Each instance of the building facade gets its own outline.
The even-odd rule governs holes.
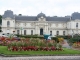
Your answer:
[[[14,34],[12,33],[19,34],[28,35],[32,35],[39,34],[37,35],[49,34],[53,36],[58,35],[64,35],[79,34],[80,32],[80,13],[76,12],[75,12],[70,16],[61,17],[53,16],[54,17],[47,16],[43,13],[42,12],[40,13],[36,16],[22,16],[21,14],[17,15],[14,15],[13,11],[9,10],[5,11],[3,16],[2,17],[2,29],[3,33],[10,33]]]

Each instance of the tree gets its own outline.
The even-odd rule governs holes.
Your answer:
[[[1,26],[2,22],[2,16],[0,14],[0,24]],[[2,31],[2,27],[0,26],[0,31],[1,33]]]
[[[2,29],[0,25],[0,32],[2,32]]]
[[[0,26],[2,23],[2,16],[0,14]]]

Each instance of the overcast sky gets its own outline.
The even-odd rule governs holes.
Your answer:
[[[45,15],[50,16],[56,16],[54,15],[59,16],[63,16],[70,15],[74,12],[80,12],[80,0],[0,0],[0,13],[1,15],[4,14],[5,9],[6,10],[11,10],[15,13],[13,14],[18,14],[16,15],[20,14],[24,15],[35,16],[41,12],[43,12]]]

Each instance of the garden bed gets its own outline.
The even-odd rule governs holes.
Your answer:
[[[0,55],[5,56],[40,56],[53,55],[53,56],[56,55],[80,55],[80,51],[79,50],[75,50],[63,48],[64,51],[9,51],[7,48],[7,46],[0,46]]]

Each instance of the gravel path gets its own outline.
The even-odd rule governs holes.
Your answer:
[[[67,48],[71,48],[70,47],[68,43],[67,40],[64,40],[65,44],[63,44],[63,47]]]
[[[80,60],[80,56],[32,56],[30,57],[0,57],[0,60]]]

